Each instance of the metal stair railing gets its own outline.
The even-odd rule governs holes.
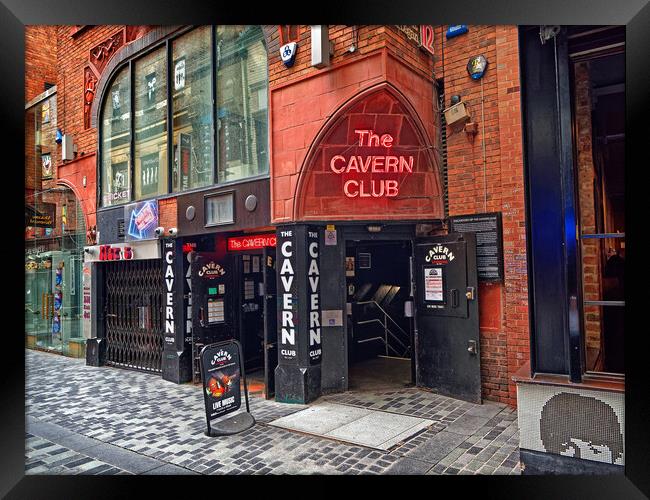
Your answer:
[[[381,319],[375,318],[368,320],[358,321],[357,324],[361,325],[373,323],[378,323],[384,328],[384,337],[379,336],[357,341],[357,343],[362,343],[375,340],[382,340],[385,346],[386,356],[389,356],[389,348],[398,356],[405,357],[409,352],[412,346],[404,344],[404,343],[388,326],[388,320],[390,320],[404,336],[410,340],[410,336],[375,300],[356,302],[357,305],[374,304],[383,314],[384,318],[382,323]],[[390,344],[388,339],[389,335],[394,341],[398,343],[401,348],[404,349],[401,353]]]

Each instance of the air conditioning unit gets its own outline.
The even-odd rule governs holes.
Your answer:
[[[62,140],[62,161],[70,160],[74,160],[74,149],[73,136],[68,134],[64,134]]]

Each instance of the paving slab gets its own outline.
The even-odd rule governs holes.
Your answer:
[[[402,457],[384,472],[387,474],[398,475],[418,475],[425,474],[432,469],[432,464],[430,463],[419,460],[406,457]]]
[[[285,417],[272,421],[271,425],[347,442],[381,450],[388,450],[400,442],[432,425],[434,421],[425,419],[398,414],[328,403],[322,403]]]
[[[371,411],[355,407],[325,403],[321,405],[313,406],[293,414],[275,420],[269,423],[276,426],[317,435],[323,435],[341,426],[345,425],[365,416],[369,415]]]
[[[97,459],[134,474],[140,474],[157,468],[164,464],[164,462],[109,444],[103,443],[84,450],[84,454]]]
[[[465,438],[461,435],[443,430],[435,435],[413,450],[407,452],[406,457],[413,458],[436,464],[455,449]]]

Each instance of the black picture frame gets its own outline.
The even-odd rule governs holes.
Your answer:
[[[311,18],[351,23],[390,24],[416,22],[450,23],[460,19],[471,24],[627,24],[627,68],[626,163],[631,167],[644,149],[647,131],[648,89],[650,85],[650,66],[646,62],[650,45],[650,5],[644,0],[620,2],[576,0],[570,3],[563,0],[521,0],[515,3],[502,0],[487,2],[461,0],[453,2],[425,4],[414,0],[380,4],[376,9],[366,3],[335,0],[311,5]],[[24,26],[30,24],[76,24],[82,22],[93,24],[217,24],[241,22],[246,15],[250,22],[279,18],[276,4],[258,4],[254,9],[238,4],[221,4],[217,10],[212,3],[198,0],[161,4],[155,0],[118,0],[111,3],[75,0],[61,0],[54,10],[46,0],[4,0],[0,7],[0,37],[3,49],[0,53],[0,67],[9,68],[15,77],[0,79],[3,99],[4,122],[8,125],[4,138],[13,165],[24,163]],[[465,494],[491,498],[556,498],[569,496],[583,498],[642,498],[641,493],[650,494],[650,456],[647,417],[650,413],[647,372],[642,354],[649,352],[650,341],[646,335],[638,335],[626,347],[626,402],[626,477],[580,477],[474,478],[455,485]],[[25,409],[24,402],[24,339],[19,335],[10,335],[4,343],[5,359],[4,367],[5,409],[2,414],[3,453],[1,459],[0,496],[11,498],[63,497],[68,498],[114,498],[116,492],[133,494],[138,490],[133,481],[109,481],[94,477],[24,476]],[[631,218],[626,231],[628,273],[638,281],[631,271],[637,261],[634,243],[639,226],[639,217]],[[626,185],[626,200],[640,199],[640,169],[630,169]],[[635,318],[640,319],[638,299],[629,287],[626,296],[626,324],[633,324]],[[280,14],[282,21],[305,20],[304,7],[295,5]],[[25,257],[19,245],[8,245],[7,261],[20,262]],[[9,169],[6,179],[11,185],[23,183],[21,169]],[[19,207],[24,202],[18,189],[8,195],[12,207]],[[147,482],[147,495],[156,488],[168,488],[168,481]],[[24,228],[17,224],[10,229],[19,239]],[[10,299],[20,311],[17,292]],[[403,495],[406,483],[403,478],[397,486]],[[409,491],[414,491],[415,480],[408,478]],[[387,481],[382,481],[381,490],[387,490]],[[290,482],[301,484],[300,478],[293,478]],[[23,279],[21,268],[15,278]],[[627,217],[633,211],[628,202]]]

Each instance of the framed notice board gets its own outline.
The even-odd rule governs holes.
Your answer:
[[[450,217],[450,232],[456,232],[460,233],[471,232],[476,233],[476,243],[478,280],[486,282],[503,282],[504,276],[503,253],[502,218],[501,212],[492,212],[494,213],[474,214]]]

